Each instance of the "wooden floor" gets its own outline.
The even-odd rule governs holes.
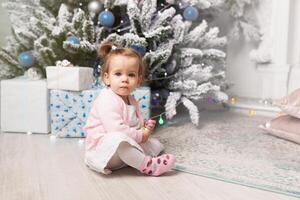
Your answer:
[[[107,200],[111,199],[122,200],[128,199],[133,200],[161,199],[180,200],[186,199],[191,200],[266,200],[291,200],[296,198],[237,185],[176,171],[173,171],[166,176],[156,177],[150,177],[144,176],[135,170],[127,168],[116,171],[112,174],[107,176],[96,173],[88,169],[83,162],[83,156],[84,146],[79,144],[78,139],[57,139],[53,142],[48,135],[34,135],[3,133],[0,136],[0,200],[95,200]]]

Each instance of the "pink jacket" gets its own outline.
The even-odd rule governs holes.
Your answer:
[[[86,124],[82,129],[87,133],[86,142],[88,150],[94,147],[98,144],[100,139],[106,134],[114,132],[121,132],[126,134],[133,139],[139,144],[142,140],[143,133],[141,129],[137,131],[135,128],[131,128],[128,123],[127,108],[125,103],[120,96],[116,94],[109,88],[103,88],[100,93],[94,102],[89,114]],[[144,124],[142,115],[141,115],[138,103],[136,101],[132,96],[129,96],[129,100],[130,104],[135,106],[137,115],[139,119],[141,124]]]

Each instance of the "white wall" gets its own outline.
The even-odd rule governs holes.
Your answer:
[[[244,97],[251,97],[256,98],[261,95],[259,80],[259,76],[257,74],[256,66],[255,62],[254,62],[249,59],[249,55],[250,51],[254,48],[253,44],[249,44],[242,40],[234,41],[229,43],[227,51],[227,69],[226,74],[229,82],[233,83],[233,87],[229,91],[230,94],[239,96]]]
[[[243,97],[257,97],[259,94],[258,76],[256,74],[256,63],[250,60],[249,55],[250,51],[255,48],[254,44],[248,43],[242,39],[235,41],[228,41],[227,52],[227,60],[226,75],[229,83],[232,83],[233,85],[229,91],[228,91],[230,95],[235,95]],[[227,34],[233,22],[231,21],[229,16],[225,14],[221,14],[212,24],[212,26],[216,26],[220,28],[220,32],[219,37]]]
[[[257,13],[262,30],[266,32],[269,40],[266,46],[263,50],[269,53],[272,61],[268,64],[257,64],[250,60],[249,53],[254,47],[253,45],[240,40],[233,43],[229,44],[228,48],[227,67],[227,74],[228,80],[233,82],[235,85],[230,89],[230,93],[239,96],[257,98],[272,98],[274,99],[282,97],[296,88],[300,88],[300,12],[300,0],[287,0],[283,1],[271,0],[260,0],[261,7],[257,9]]]
[[[10,33],[10,22],[8,17],[8,13],[7,12],[1,5],[5,0],[0,0],[0,28],[1,26],[0,33],[0,46],[1,46],[5,45],[6,41],[5,43],[5,37],[9,35]]]

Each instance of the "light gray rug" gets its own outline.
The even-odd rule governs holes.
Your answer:
[[[182,171],[216,179],[271,191],[293,196],[300,197],[300,145],[271,136],[259,129],[258,126],[269,120],[269,118],[257,116],[251,118],[231,111],[204,111],[201,115],[199,128],[194,126],[189,122],[188,116],[177,117],[174,124],[167,124],[157,130],[154,136],[160,140],[166,147],[166,152],[176,154],[177,162],[176,169]]]

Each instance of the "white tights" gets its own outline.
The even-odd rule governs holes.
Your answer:
[[[113,170],[121,168],[127,165],[137,169],[140,170],[140,168],[145,159],[146,155],[142,152],[133,146],[126,142],[122,142],[119,146],[117,151],[110,160],[108,164],[107,163],[107,168]],[[150,145],[156,145],[158,150],[158,152],[149,152],[147,153],[151,156],[156,156],[163,150],[163,146],[157,146],[162,144],[158,143],[154,143],[156,141],[152,140],[148,142],[150,143],[142,144],[142,145],[148,149],[152,149],[145,146]]]

